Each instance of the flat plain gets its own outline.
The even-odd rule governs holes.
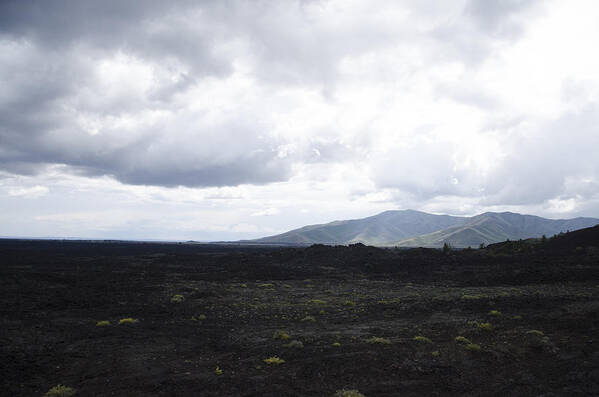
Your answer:
[[[357,390],[365,396],[590,396],[599,394],[599,249],[588,245],[589,240],[570,234],[544,242],[508,242],[477,250],[382,249],[361,245],[297,248],[110,242],[0,240],[0,350],[2,396],[42,396],[57,384],[73,388],[81,396],[331,396],[338,390]]]

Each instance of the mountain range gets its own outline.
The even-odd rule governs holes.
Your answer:
[[[366,218],[336,221],[324,224],[310,225],[281,234],[252,240],[253,243],[302,245],[317,244],[343,245],[357,243],[379,246],[422,247],[441,247],[446,243],[454,247],[477,247],[481,244],[490,244],[508,240],[516,240],[544,236],[548,237],[563,232],[577,230],[599,224],[599,218],[550,219],[508,212],[497,213],[489,212],[470,217],[463,217],[444,215],[437,215],[411,210],[391,210]]]

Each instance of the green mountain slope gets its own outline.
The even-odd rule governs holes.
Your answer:
[[[420,246],[431,247],[440,247],[447,243],[455,247],[476,247],[482,243],[486,245],[507,240],[516,240],[537,237],[544,235],[549,236],[570,230],[576,230],[593,226],[599,223],[599,219],[591,218],[583,218],[552,220],[535,216],[505,212],[503,213],[486,213],[473,217],[463,225],[452,227],[409,239],[399,240],[393,245],[408,247]]]
[[[348,244],[360,242],[365,244],[382,246],[425,247],[441,247],[445,242],[455,247],[477,247],[481,244],[489,244],[507,240],[515,240],[543,236],[551,236],[560,232],[576,230],[599,224],[599,219],[591,218],[582,218],[554,220],[528,215],[523,215],[509,212],[499,213],[490,212],[472,217],[457,217],[445,215],[436,215],[410,210],[387,211],[374,216],[360,219],[339,221],[324,224],[307,226],[277,235],[254,240],[251,242],[270,244]]]
[[[320,243],[325,244],[348,244],[360,242],[371,245],[391,245],[395,242],[450,227],[464,224],[468,218],[429,214],[422,212],[410,210],[386,211],[377,215],[361,219],[338,221],[325,224],[307,226],[278,235],[258,239],[252,241],[263,243],[310,244]]]

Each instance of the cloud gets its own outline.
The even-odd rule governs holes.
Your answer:
[[[258,217],[267,216],[271,216],[280,214],[280,210],[277,208],[269,208],[264,210],[252,213],[251,216]]]
[[[329,100],[349,76],[341,65],[374,56],[415,51],[425,60],[445,45],[434,29],[463,24],[445,21],[444,14],[497,22],[505,15],[517,14],[520,4],[504,7],[496,4],[489,9],[470,4],[463,13],[459,4],[439,6],[435,1],[419,4],[390,2],[374,10],[367,3],[330,1],[293,1],[275,4],[228,1],[186,2],[147,1],[143,7],[133,1],[88,2],[84,1],[32,2],[7,1],[0,4],[0,77],[4,88],[0,98],[0,167],[9,172],[33,175],[54,164],[63,164],[74,173],[111,176],[124,183],[165,186],[232,186],[242,184],[261,184],[290,179],[294,162],[348,161],[356,154],[340,137],[309,139],[321,135],[321,128],[336,128],[333,116],[319,126],[307,126],[291,136],[283,125],[304,114],[299,107],[314,106],[305,100],[317,92]],[[456,86],[454,95],[482,105],[489,100]],[[283,147],[296,147],[295,156],[281,156]],[[418,69],[419,61],[405,64],[406,71]]]
[[[28,198],[37,198],[46,195],[49,191],[48,187],[37,185],[36,186],[8,189],[8,195],[10,196]]]
[[[489,0],[482,2],[474,0],[469,0],[464,9],[465,14],[472,16],[475,24],[484,32],[496,36],[502,36],[513,37],[522,33],[523,22],[521,18],[530,17],[529,10],[540,2],[537,0]]]
[[[504,145],[508,153],[501,162],[488,177],[484,202],[490,204],[536,204],[566,195],[593,195],[599,182],[599,162],[594,154],[595,148],[599,146],[598,115],[599,105],[591,105],[580,111],[568,113],[554,120],[539,124],[531,131],[513,138]]]
[[[159,233],[197,239],[225,239],[229,236],[258,236],[266,230],[280,231],[307,223],[363,216],[396,207],[465,214],[505,209],[542,214],[594,214],[598,206],[597,120],[599,91],[599,57],[594,49],[599,11],[594,1],[582,1],[575,7],[563,1],[488,0],[436,1],[381,0],[373,9],[371,2],[342,0],[238,1],[111,1],[6,1],[0,2],[0,169],[4,213],[1,224],[6,232],[34,230],[52,236],[53,228],[69,235],[87,227],[90,236],[112,231],[122,237],[135,228],[143,238]],[[99,208],[114,208],[114,214],[132,214],[122,222],[115,218],[100,229],[93,228],[94,218],[61,217],[63,213],[91,214]]]

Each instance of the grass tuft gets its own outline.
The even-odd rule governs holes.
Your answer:
[[[465,349],[472,352],[477,352],[481,351],[481,349],[480,345],[471,343],[469,343],[469,344],[465,346]]]
[[[103,321],[98,321],[96,324],[96,326],[100,327],[109,326],[111,325],[110,321],[106,320],[101,320]]]
[[[389,345],[392,343],[389,339],[380,337],[372,337],[366,340],[366,342],[370,344],[380,344]]]
[[[482,299],[487,297],[483,295],[474,294],[470,295],[471,294],[466,294],[462,296],[461,299],[465,301],[473,300],[477,300]]]
[[[44,397],[70,397],[75,395],[77,391],[73,388],[62,385],[59,384],[59,385],[52,387],[49,391],[44,394]]]
[[[424,336],[418,335],[413,338],[414,341],[421,343],[431,344],[432,342],[432,340]]]
[[[183,295],[177,294],[173,296],[172,297],[170,301],[172,302],[170,303],[183,303],[181,302],[185,301],[185,297]]]
[[[266,364],[273,365],[278,365],[286,362],[282,359],[276,356],[272,356],[274,357],[270,357],[263,360]]]
[[[457,336],[455,339],[456,342],[462,344],[471,344],[471,341],[468,339],[462,336]]]
[[[122,318],[124,319],[120,319],[118,323],[119,325],[128,324],[133,324],[137,322],[138,321],[137,319],[129,318]]]
[[[493,330],[493,326],[491,323],[487,322],[480,323],[476,321],[472,321],[474,322],[470,322],[477,330],[482,331],[491,331]]]
[[[288,333],[286,331],[282,330],[276,330],[273,335],[273,339],[278,340],[286,340],[290,339],[290,337]]]

